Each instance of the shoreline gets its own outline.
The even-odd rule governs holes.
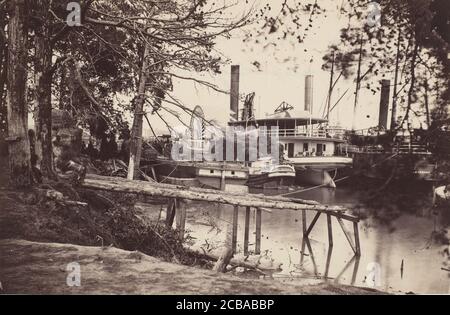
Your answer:
[[[228,294],[258,294],[360,294],[364,295],[387,294],[376,290],[336,284],[313,280],[290,280],[284,281],[269,279],[246,279],[232,275],[218,273],[208,270],[171,263],[137,252],[126,251],[112,247],[81,246],[70,244],[32,242],[23,240],[9,239],[2,239],[0,243],[0,264],[1,268],[0,279],[3,289],[2,294],[173,294],[185,294],[190,295],[203,294],[207,295]],[[79,262],[81,274],[79,287],[69,287],[66,282],[68,274],[66,268],[68,263]]]

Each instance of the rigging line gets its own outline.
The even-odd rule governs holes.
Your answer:
[[[333,106],[330,110],[330,114],[331,112],[338,104],[346,94],[347,93],[349,89],[347,89],[341,96],[338,100]]]
[[[286,196],[298,193],[302,193],[308,191],[323,187],[328,186],[328,184],[321,184],[323,185],[319,185],[312,187],[295,191],[277,195],[278,196]],[[384,159],[379,162],[373,164],[369,167],[371,168],[375,167],[380,164],[383,163],[388,160],[393,158],[399,154],[398,152]],[[337,183],[341,181],[345,180],[351,177],[358,175],[363,172],[358,172],[356,173],[336,180],[333,182]]]
[[[145,114],[144,112],[144,116],[150,129],[154,136],[156,141],[160,144],[161,143],[156,134],[151,124],[150,123],[149,119],[146,112]]]
[[[179,163],[177,161],[177,164],[176,164],[174,169],[161,181],[160,182],[160,183],[164,183],[175,171],[178,167]]]

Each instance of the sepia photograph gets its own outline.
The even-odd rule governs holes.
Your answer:
[[[275,311],[287,306],[296,295],[450,295],[450,0],[0,0],[0,295],[146,295],[152,303],[173,311]]]

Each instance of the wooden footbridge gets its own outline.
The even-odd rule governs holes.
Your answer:
[[[347,209],[339,206],[330,206],[321,204],[315,201],[277,196],[268,196],[260,194],[254,194],[220,191],[195,187],[190,187],[144,181],[132,180],[116,177],[110,177],[88,174],[81,184],[84,188],[124,193],[129,193],[146,196],[164,198],[168,199],[166,222],[168,226],[172,226],[175,220],[180,237],[184,237],[185,230],[186,214],[185,200],[198,201],[231,205],[234,209],[232,225],[232,251],[236,252],[237,243],[238,217],[240,208],[245,208],[244,237],[244,255],[248,255],[249,251],[250,219],[250,213],[252,208],[256,209],[255,254],[260,254],[261,244],[262,216],[263,212],[282,211],[302,211],[302,230],[303,238],[308,238],[320,216],[324,214],[327,218],[327,225],[329,246],[333,247],[333,233],[332,218],[334,217],[343,231],[355,255],[359,257],[361,253],[358,225],[359,218],[346,213]],[[306,211],[317,212],[312,220],[308,225]],[[353,233],[347,229],[343,221],[350,221],[353,226]]]

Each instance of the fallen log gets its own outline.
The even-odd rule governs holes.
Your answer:
[[[228,195],[241,196],[245,195],[265,200],[275,201],[290,202],[313,205],[322,205],[318,202],[313,200],[308,200],[296,198],[291,198],[280,196],[269,196],[262,194],[244,194],[239,192],[229,191],[222,191],[220,192]],[[181,190],[203,192],[211,193],[215,194],[219,191],[217,190],[205,188],[187,186],[162,183],[151,181],[149,184],[155,185],[159,187],[174,188]],[[95,179],[104,180],[105,178],[109,178],[113,179],[118,182],[122,181],[125,182],[129,181],[128,179],[119,177],[110,177],[93,174],[87,174],[85,178],[91,179]],[[136,183],[140,181],[135,180]]]
[[[87,176],[81,185],[85,188],[96,189],[126,193],[130,193],[141,194],[151,196],[160,196],[170,198],[178,198],[197,201],[204,201],[208,202],[228,204],[241,207],[252,207],[285,210],[312,210],[326,212],[346,212],[345,208],[338,206],[330,206],[318,204],[305,204],[277,199],[256,197],[249,194],[245,194],[229,193],[221,191],[197,189],[179,189],[179,186],[139,181],[133,181],[120,178],[120,179],[109,177],[91,176]]]
[[[230,246],[226,246],[223,251],[222,253],[217,260],[216,264],[215,264],[213,269],[214,271],[223,273],[226,272],[226,268],[230,262],[231,259],[233,255],[233,251]]]
[[[228,264],[234,267],[239,267],[256,270],[260,271],[264,273],[270,273],[281,270],[281,263],[271,267],[264,266],[258,262],[248,261],[244,259],[235,258],[231,258]],[[203,257],[208,260],[213,261],[218,261],[220,258],[220,256],[216,254],[209,252],[204,251],[206,250],[199,249],[185,248],[192,253]]]

